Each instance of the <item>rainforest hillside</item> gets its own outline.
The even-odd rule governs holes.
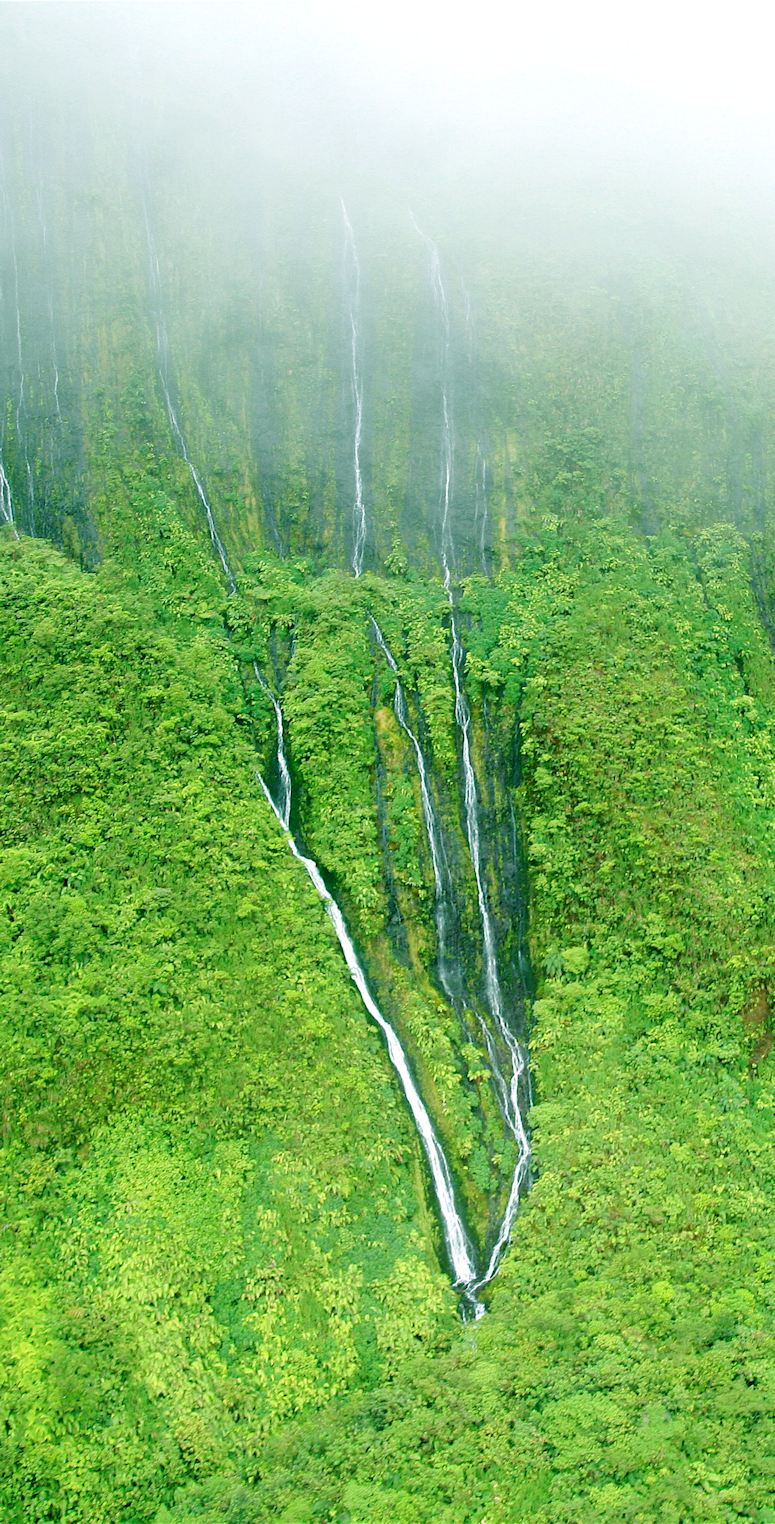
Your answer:
[[[628,142],[497,137],[429,129],[379,108],[326,63],[255,29],[244,10],[68,5],[0,8],[0,1190],[0,1522],[14,1524],[677,1524],[775,1521],[775,1192],[773,1026],[775,975],[775,249],[772,201],[735,174],[698,175],[690,153],[666,165]]]

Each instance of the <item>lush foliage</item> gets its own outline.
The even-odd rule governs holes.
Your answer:
[[[236,668],[222,641],[203,631],[157,632],[149,608],[71,569],[46,550],[7,544],[2,559],[3,796],[6,800],[2,862],[2,986],[5,1130],[3,1231],[4,1517],[27,1521],[67,1514],[92,1521],[155,1516],[156,1501],[175,1483],[256,1447],[280,1419],[389,1372],[407,1338],[414,1345],[448,1334],[455,1308],[431,1252],[414,1140],[375,1033],[367,1026],[318,901],[292,861],[255,781]]]
[[[171,91],[163,130],[59,76],[42,111],[26,100],[30,59],[6,17],[0,81],[22,124],[1,146],[0,445],[21,533],[0,526],[0,1022],[3,1146],[0,1161],[0,1524],[250,1524],[774,1524],[773,1057],[775,854],[775,456],[771,268],[731,246],[698,263],[691,220],[661,223],[637,193],[600,225],[599,186],[546,201],[544,184],[474,171],[446,192],[434,170],[410,198],[438,241],[450,332],[444,361],[426,247],[405,215],[402,173],[321,146],[305,181],[267,73],[258,104],[241,96],[190,117]],[[442,369],[453,419],[451,523],[487,887],[510,1017],[531,1039],[534,1177],[481,1323],[461,1324],[419,1144],[385,1050],[356,993],[325,913],[261,792],[256,767],[276,784],[272,717],[254,662],[281,695],[294,787],[293,827],[341,902],[374,991],[401,1037],[447,1155],[478,1252],[491,1241],[512,1168],[474,1014],[484,976],[478,894],[466,839],[447,596],[438,573]],[[389,643],[424,756],[454,888],[450,922],[467,998],[449,1004],[438,979],[434,881],[414,750],[394,711],[395,678],[373,634],[374,617]],[[350,576],[355,418],[336,162],[349,167],[359,258],[366,556],[364,576]],[[237,577],[230,591],[208,534],[206,496]],[[256,130],[235,173],[232,148],[246,122]]]

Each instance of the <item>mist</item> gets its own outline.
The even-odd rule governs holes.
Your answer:
[[[89,110],[125,118],[126,128],[145,141],[165,140],[169,152],[181,147],[183,136],[203,134],[247,176],[256,138],[267,153],[270,139],[300,173],[328,157],[330,168],[361,165],[365,174],[386,163],[410,172],[521,175],[548,165],[573,177],[584,163],[598,175],[646,174],[654,191],[692,185],[731,191],[733,181],[770,183],[775,115],[767,79],[772,26],[755,8],[727,9],[661,5],[627,13],[610,3],[581,8],[563,2],[541,10],[489,0],[481,6],[399,3],[386,11],[339,0],[333,4],[296,0],[284,6],[45,4],[4,7],[3,67],[6,132],[12,118]]]
[[[775,105],[770,78],[775,24],[753,7],[464,3],[291,0],[275,4],[0,4],[0,965],[3,1427],[0,1515],[81,1524],[474,1524],[771,1520],[772,1243],[775,962]]]
[[[474,537],[475,459],[484,418],[492,440],[492,486],[510,523],[538,471],[546,431],[598,430],[612,471],[671,501],[678,512],[699,472],[726,511],[751,514],[750,468],[728,460],[749,453],[738,424],[756,373],[771,369],[773,290],[772,106],[765,94],[762,32],[687,10],[624,16],[614,7],[554,7],[539,19],[526,7],[401,6],[387,14],[350,6],[67,5],[5,6],[2,12],[3,362],[15,429],[28,439],[8,478],[21,501],[32,491],[50,403],[32,375],[43,375],[56,334],[66,424],[56,437],[74,491],[84,463],[84,385],[96,369],[83,344],[116,340],[119,311],[150,389],[154,373],[146,227],[153,226],[173,370],[185,378],[190,427],[205,431],[230,499],[246,481],[267,542],[278,544],[275,505],[293,482],[310,506],[284,538],[298,549],[346,551],[350,428],[342,202],[353,225],[362,273],[364,478],[371,501],[369,560],[378,565],[397,531],[418,549],[430,543],[437,450],[436,342],[423,235],[437,244],[449,285],[458,406],[455,512],[464,541]],[[704,394],[724,384],[740,391],[714,442],[706,433]],[[383,470],[396,444],[398,394],[411,460],[388,493]],[[243,551],[257,530],[229,507]],[[762,399],[756,430],[770,440]],[[55,536],[60,508],[45,519]]]

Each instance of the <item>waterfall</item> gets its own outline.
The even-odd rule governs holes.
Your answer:
[[[472,1291],[477,1278],[472,1248],[456,1203],[450,1167],[411,1073],[406,1054],[396,1032],[372,996],[363,967],[358,957],[341,909],[327,887],[316,862],[302,851],[291,829],[292,781],[286,753],[282,707],[255,663],[252,669],[274,712],[276,725],[276,752],[279,780],[278,799],[274,798],[262,774],[257,770],[257,779],[286,837],[290,850],[306,871],[331,921],[351,976],[364,1006],[383,1034],[389,1057],[398,1076],[423,1146],[433,1182],[447,1251],[453,1274],[453,1284],[460,1289],[475,1318],[485,1310]]]
[[[36,194],[44,264],[47,273],[49,290],[48,299],[48,312],[51,347],[51,359],[53,378],[53,397],[57,421],[62,424],[62,416],[59,397],[59,376],[53,292],[51,285],[48,245],[48,236],[42,188],[39,183]]]
[[[478,1291],[493,1278],[510,1236],[530,1162],[530,1146],[522,1117],[520,1088],[529,1084],[526,1056],[510,1029],[506,1020],[498,971],[494,933],[481,860],[478,797],[470,743],[471,715],[462,685],[463,650],[452,611],[453,669],[455,681],[456,719],[462,739],[464,782],[464,811],[468,844],[474,872],[483,938],[483,961],[488,1008],[495,1031],[480,1014],[479,1019],[491,1068],[495,1090],[505,1123],[516,1143],[518,1155],[506,1205],[484,1273],[473,1283],[472,1291]],[[418,739],[409,722],[406,699],[395,659],[375,618],[370,620],[376,640],[395,678],[394,713],[413,748],[419,773],[423,816],[431,855],[435,889],[435,905],[440,981],[451,1004],[458,1007],[462,997],[462,978],[454,979],[448,962],[448,910],[452,897],[452,880],[431,792],[427,764]],[[503,1057],[507,1058],[508,1079],[503,1071]],[[504,1051],[499,1052],[498,1039]]]
[[[15,521],[13,498],[10,482],[5,469],[2,452],[4,427],[4,419],[0,417],[0,521],[11,527],[15,538],[18,540],[19,536]],[[7,217],[9,212],[4,181],[2,159],[0,159],[0,195]],[[0,298],[4,295],[0,286]]]
[[[19,539],[18,530],[15,523],[12,494],[10,485],[0,454],[0,519],[12,528],[15,538]]]
[[[340,907],[328,889],[316,861],[303,852],[291,828],[292,782],[287,756],[282,708],[256,662],[252,663],[254,676],[273,707],[276,727],[276,756],[279,786],[276,800],[259,768],[255,775],[294,857],[303,866],[320,899],[331,922],[351,976],[364,1007],[384,1036],[390,1060],[397,1074],[416,1127],[429,1166],[454,1286],[460,1288],[465,1305],[475,1320],[485,1311],[475,1294],[477,1271],[473,1251],[456,1202],[450,1166],[413,1078],[405,1051],[397,1034],[374,1000]],[[231,591],[236,588],[236,581],[203,486],[190,458],[171,398],[169,382],[168,343],[162,308],[160,271],[146,207],[146,227],[156,323],[158,371],[173,435],[193,478],[204,510],[212,543]]]
[[[366,532],[366,513],[364,500],[361,461],[361,449],[363,418],[363,387],[359,364],[360,268],[352,225],[344,201],[340,201],[345,233],[345,276],[348,288],[351,370],[351,387],[354,413],[353,452],[354,486],[352,571],[357,578],[362,574]]]
[[[203,484],[189,453],[172,398],[172,385],[170,377],[168,337],[163,307],[161,273],[149,216],[147,202],[144,197],[143,201],[151,288],[154,310],[157,356],[157,370],[171,430],[180,454],[188,468],[201,504],[204,510],[211,542],[221,564],[230,592],[234,592],[236,584],[223,543],[218,533],[213,513]]]
[[[290,773],[285,752],[281,706],[261,675],[257,673],[262,688],[272,702],[277,726],[277,757],[281,784],[279,801],[275,801],[261,773],[256,775],[266,797],[285,834],[290,850],[306,871],[330,919],[350,973],[364,1006],[383,1034],[389,1057],[397,1074],[422,1143],[431,1174],[455,1286],[460,1288],[474,1316],[479,1317],[484,1309],[473,1293],[477,1275],[472,1249],[456,1203],[450,1168],[411,1073],[406,1054],[394,1028],[385,1017],[371,994],[363,967],[359,960],[340,908],[328,889],[316,862],[302,851],[290,827],[291,797]]]
[[[410,725],[406,700],[397,665],[378,623],[372,616],[371,623],[375,637],[395,678],[394,710],[399,725],[409,740],[415,755],[420,783],[423,818],[431,856],[435,891],[435,920],[437,936],[438,972],[443,990],[452,1005],[458,1006],[462,998],[462,982],[459,969],[453,973],[449,959],[450,926],[449,919],[453,896],[452,880],[441,831],[431,792],[427,764],[418,738]]]
[[[11,250],[15,303],[16,335],[17,346],[18,390],[15,414],[16,434],[17,439],[22,448],[25,463],[31,520],[31,533],[35,533],[34,516],[35,499],[33,478],[22,421],[25,410],[25,376],[20,303],[18,262],[14,227],[9,209],[9,219],[11,234]]]
[[[475,1288],[480,1289],[493,1278],[508,1243],[519,1204],[521,1188],[527,1178],[530,1162],[530,1145],[522,1115],[521,1090],[527,1082],[527,1057],[506,1020],[498,967],[495,937],[481,853],[478,792],[471,745],[471,713],[464,687],[465,656],[459,632],[452,583],[455,563],[451,511],[454,446],[453,421],[449,376],[450,342],[449,310],[437,247],[414,223],[429,252],[431,281],[440,327],[441,422],[440,547],[443,581],[450,610],[451,660],[455,696],[455,714],[463,767],[465,831],[475,880],[482,937],[482,955],[486,1000],[491,1022],[479,1017],[505,1124],[517,1147],[517,1159],[506,1206],[485,1271]],[[503,1073],[500,1048],[510,1073]]]
[[[520,1090],[526,1071],[526,1055],[511,1031],[505,1016],[498,967],[494,932],[481,856],[478,791],[471,750],[471,715],[463,684],[464,655],[453,604],[450,597],[453,672],[456,720],[461,741],[464,781],[464,813],[466,833],[475,879],[482,934],[483,965],[488,1009],[507,1056],[510,1073],[508,1081],[504,1077],[494,1036],[489,1024],[480,1018],[506,1125],[517,1146],[517,1160],[506,1207],[486,1271],[478,1286],[486,1284],[494,1275],[509,1238],[518,1207],[521,1188],[529,1170],[530,1146],[522,1115]]]
[[[253,662],[253,673],[263,691],[268,698],[274,710],[277,734],[277,748],[276,753],[279,781],[279,802],[275,803],[274,799],[270,797],[270,802],[274,811],[286,831],[290,831],[290,819],[292,800],[292,785],[285,747],[284,722],[281,706],[257,664]],[[259,776],[262,787],[267,791],[263,778]]]
[[[17,447],[21,449],[27,481],[30,533],[35,535],[35,497],[34,482],[26,438],[26,428],[21,427],[25,412],[25,389],[26,385],[20,301],[19,273],[14,219],[5,184],[4,168],[0,160],[0,190],[8,226],[15,311],[16,354],[18,377],[18,388],[15,409],[15,430]],[[0,481],[0,497],[4,521],[15,525],[10,485],[4,468],[0,467],[2,474]]]

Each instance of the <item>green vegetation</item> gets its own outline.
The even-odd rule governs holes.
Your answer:
[[[454,1303],[432,1258],[418,1150],[379,1042],[367,1025],[321,911],[253,784],[247,713],[233,654],[214,624],[167,613],[162,622],[114,565],[91,578],[40,547],[6,542],[3,557],[4,798],[13,797],[3,858],[6,1097],[4,1304],[7,1437],[3,1502],[9,1521],[69,1515],[86,1520],[193,1518],[407,1520],[765,1519],[771,1490],[773,1097],[769,1006],[772,975],[772,660],[751,593],[747,548],[732,530],[644,542],[623,522],[532,534],[514,572],[467,587],[472,666],[498,728],[520,703],[523,777],[517,795],[530,865],[533,955],[540,982],[533,1032],[535,1181],[482,1325],[455,1334]],[[378,978],[383,975],[463,1169],[470,1154],[454,1055],[462,1046],[440,1004],[423,1050],[422,987],[389,964],[370,781],[378,726],[369,717],[372,680],[388,685],[366,635],[365,606],[401,627],[403,588],[281,573],[264,564],[242,590],[231,618],[260,633],[294,609],[286,704],[305,833],[327,868],[335,843],[325,798],[361,803],[362,830],[347,846],[379,889],[378,912],[342,887]],[[418,967],[429,955],[427,868],[415,896]],[[347,746],[325,729],[340,712],[347,715]]]
[[[505,607],[488,660],[494,684],[521,686],[524,777],[519,800],[529,831],[535,961],[543,976],[534,1015],[534,1142],[539,1171],[483,1323],[430,1360],[419,1355],[376,1395],[335,1401],[317,1421],[273,1440],[253,1488],[223,1482],[185,1493],[171,1517],[217,1519],[219,1506],[252,1520],[458,1521],[768,1519],[772,1493],[773,1301],[771,1273],[773,1166],[769,1004],[774,952],[767,908],[772,896],[772,664],[747,591],[744,547],[733,532],[701,538],[696,557],[711,561],[719,607],[740,606],[735,627],[705,598],[691,545],[667,536],[648,550],[626,525],[588,529],[540,536],[526,547],[522,567],[496,589],[470,588],[469,605]],[[758,673],[761,689],[755,713],[739,661]]]
[[[3,797],[2,922],[4,1097],[3,1411],[6,1424],[0,1497],[8,1520],[46,1520],[61,1511],[88,1521],[151,1517],[170,1488],[257,1447],[282,1418],[388,1374],[404,1339],[416,1346],[449,1335],[455,1306],[432,1254],[415,1140],[375,1032],[369,1029],[315,894],[295,868],[254,780],[236,669],[223,642],[205,630],[159,631],[147,605],[120,589],[114,571],[89,579],[43,548],[7,543],[2,554]]]
[[[754,254],[719,232],[711,261],[699,202],[650,206],[637,188],[604,209],[594,177],[564,194],[498,168],[407,176],[387,152],[376,167],[323,133],[304,169],[269,73],[201,116],[176,94],[188,62],[165,56],[164,121],[116,100],[48,62],[32,96],[24,22],[3,17],[0,86],[18,112],[0,147],[0,443],[21,536],[0,525],[0,1524],[772,1524],[775,1519],[774,1092],[775,922],[775,347],[760,314],[773,308],[771,231]],[[455,894],[449,920],[468,1001],[481,1000],[484,975],[479,907],[465,829],[447,597],[438,572],[441,341],[425,246],[404,210],[409,200],[437,241],[448,295],[457,607],[480,801],[484,868],[509,1012],[531,1044],[533,1179],[480,1323],[461,1323],[421,1149],[384,1046],[358,998],[327,916],[261,792],[256,768],[276,782],[272,716],[254,662],[281,696],[294,788],[293,828],[340,902],[376,996],[397,1030],[445,1149],[479,1258],[491,1243],[513,1169],[474,1011],[442,997],[434,887],[415,753],[393,710],[395,679],[372,633],[376,617],[393,654],[427,766]],[[364,576],[352,577],[353,405],[338,203],[345,191],[359,249],[366,550]],[[212,551],[203,505],[161,388],[144,214],[157,244],[171,385],[183,435],[236,572],[230,593]],[[480,462],[487,456],[484,550]]]

